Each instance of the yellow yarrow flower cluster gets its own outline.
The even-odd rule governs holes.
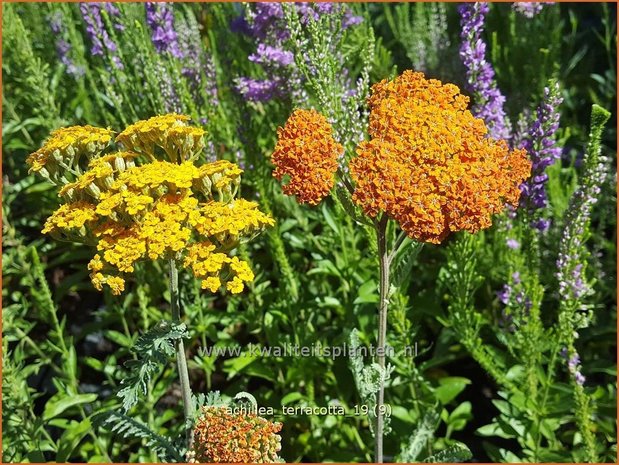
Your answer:
[[[162,149],[173,163],[180,162],[184,160],[193,160],[204,147],[204,130],[186,125],[190,117],[176,114],[168,114],[158,116],[130,125],[117,136],[116,141],[128,149],[144,155],[153,160],[157,159],[157,149]]]
[[[68,231],[77,230],[81,235],[85,235],[84,226],[88,223],[94,221],[96,218],[95,206],[90,203],[83,201],[79,201],[63,205],[48,218],[42,231],[44,233],[59,233],[63,231]]]
[[[238,259],[237,257],[230,257],[224,253],[217,252],[217,247],[210,242],[206,241],[201,243],[197,243],[190,246],[184,262],[184,266],[191,269],[195,276],[202,280],[202,288],[210,290],[212,292],[216,292],[222,285],[221,278],[222,272],[228,278],[226,288],[234,294],[242,291],[245,283],[253,281],[254,275],[251,269],[247,263]]]
[[[73,177],[81,172],[81,162],[85,154],[89,157],[103,150],[112,142],[113,130],[88,126],[73,126],[53,131],[40,149],[29,155],[27,162],[30,166],[30,172],[36,172],[54,184],[65,184]]]
[[[259,211],[257,203],[236,197],[242,172],[238,166],[225,160],[199,165],[194,164],[197,147],[204,147],[202,130],[187,125],[188,118],[181,115],[164,115],[136,123],[122,132],[116,139],[126,150],[105,154],[101,153],[106,145],[88,153],[79,148],[88,138],[83,135],[91,130],[101,138],[99,128],[84,127],[79,130],[71,127],[71,133],[84,136],[80,139],[76,138],[77,148],[65,147],[64,152],[87,153],[89,159],[85,169],[71,182],[65,181],[59,193],[66,202],[47,220],[43,232],[59,239],[92,243],[98,251],[88,265],[92,284],[100,291],[106,285],[115,294],[120,294],[125,288],[124,273],[132,273],[138,260],[172,259],[184,265],[202,282],[202,288],[214,292],[225,286],[230,293],[239,293],[255,278],[248,264],[229,254],[240,242],[275,224],[272,218]],[[40,161],[34,153],[29,159],[34,164]],[[44,147],[38,152],[45,153],[51,149]]]

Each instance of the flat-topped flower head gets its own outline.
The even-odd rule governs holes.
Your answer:
[[[187,125],[189,117],[177,114],[167,114],[153,117],[147,120],[137,122],[129,126],[116,137],[116,142],[121,144],[127,149],[144,155],[152,159],[162,159],[157,150],[161,149],[167,156],[168,160],[175,163],[194,159],[204,147],[203,137],[205,133],[203,129]]]
[[[57,184],[67,182],[67,175],[70,179],[82,171],[81,163],[83,156],[92,157],[104,150],[112,141],[113,131],[109,129],[95,127],[86,125],[61,128],[53,131],[42,147],[28,156],[26,161],[30,168],[29,172],[37,172],[52,183]]]
[[[282,427],[282,423],[269,421],[252,413],[235,413],[232,408],[224,407],[207,406],[203,407],[193,430],[193,446],[187,455],[188,463],[267,463],[282,462],[277,453],[281,450],[281,438],[279,433]]]
[[[343,146],[334,140],[332,128],[324,116],[313,110],[304,110],[298,109],[293,112],[283,128],[278,128],[278,140],[274,151],[271,157],[271,162],[276,166],[272,175],[280,181],[285,177],[289,177],[288,183],[282,186],[283,192],[289,195],[296,195],[299,202],[315,205],[328,195],[335,182],[335,174],[338,168],[338,157],[343,153]]]
[[[61,205],[47,220],[42,231],[45,234],[50,234],[57,238],[75,238],[76,241],[80,237],[86,237],[86,231],[85,226],[92,222],[97,218],[95,205],[85,201],[78,201],[71,203]]]
[[[483,121],[474,117],[468,109],[468,98],[460,94],[458,87],[425,77],[422,73],[407,71],[392,81],[384,80],[374,85],[368,102],[370,109],[369,128],[370,140],[361,142],[357,148],[357,156],[350,161],[350,173],[355,185],[353,200],[372,218],[383,212],[399,223],[400,227],[413,239],[424,242],[439,243],[451,232],[463,230],[473,233],[491,226],[491,216],[503,210],[506,204],[517,205],[520,194],[519,186],[530,174],[531,166],[524,150],[509,150],[506,141],[487,138],[487,129]]]
[[[203,130],[185,125],[187,117],[180,115],[164,115],[134,124],[118,137],[125,142],[135,136],[141,144],[146,140],[176,151],[176,160],[170,161],[149,157],[140,144],[130,144],[129,150],[105,154],[91,153],[83,171],[70,183],[63,174],[57,178],[63,181],[59,194],[66,202],[47,220],[43,231],[58,239],[82,242],[94,245],[98,252],[89,265],[91,281],[96,289],[101,290],[107,285],[115,295],[121,293],[125,286],[124,274],[134,272],[135,264],[142,260],[173,259],[184,265],[202,282],[202,288],[214,292],[223,289],[238,294],[255,278],[249,264],[230,254],[240,242],[251,238],[274,223],[272,218],[259,211],[257,204],[236,197],[242,172],[238,166],[225,160],[199,165],[193,161],[197,140],[202,138]],[[56,131],[52,137],[70,137],[74,153],[89,144],[97,144],[104,134],[97,128],[92,128],[93,136],[88,137],[89,126],[78,130]],[[109,136],[100,143],[109,144],[112,131],[105,130]]]

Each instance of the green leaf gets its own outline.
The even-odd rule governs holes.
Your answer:
[[[70,346],[68,350],[68,356],[65,361],[66,365],[65,365],[68,372],[69,378],[70,380],[71,378],[76,379],[77,377],[77,355],[74,346]]]
[[[442,377],[439,381],[440,386],[435,389],[435,394],[437,398],[444,406],[454,399],[472,382],[468,379],[463,377]]]
[[[137,339],[133,349],[139,359],[126,362],[125,364],[130,371],[129,376],[121,381],[122,388],[117,395],[123,399],[123,408],[127,411],[136,404],[140,393],[146,394],[149,381],[160,368],[166,365],[175,352],[175,341],[189,336],[185,325],[166,321],[162,321]]]
[[[80,442],[88,433],[92,427],[89,417],[80,422],[72,422],[72,425],[63,433],[58,442],[58,451],[56,457],[56,462],[60,463],[67,462],[73,452]]]
[[[499,437],[507,439],[511,439],[516,437],[512,428],[509,428],[509,432],[505,430],[500,423],[492,423],[481,427],[476,430],[476,433],[482,436],[491,437]]]
[[[370,279],[360,286],[358,292],[358,297],[354,300],[354,304],[374,303],[378,303],[379,301],[378,287],[376,281]]]
[[[392,284],[397,287],[400,287],[403,283],[405,279],[409,279],[413,264],[418,254],[423,246],[423,244],[414,241],[408,237],[405,237],[394,258],[391,266],[392,280]]]
[[[470,402],[466,401],[459,405],[449,416],[447,422],[451,429],[456,431],[461,430],[465,427],[468,420],[472,419],[472,413],[471,415],[472,405]]]
[[[42,452],[38,450],[34,450],[27,453],[27,457],[29,462],[34,463],[43,463],[47,462],[47,460]]]
[[[104,334],[106,338],[122,347],[131,348],[133,344],[133,340],[122,333],[118,331],[114,330],[105,330]]]
[[[333,216],[326,202],[322,202],[322,212],[325,219],[330,228],[337,234],[340,235],[341,233],[338,224],[333,217]]]
[[[304,395],[298,392],[291,392],[286,395],[281,399],[281,403],[282,405],[286,405],[301,399],[303,399]]]
[[[78,394],[60,398],[56,400],[53,398],[48,401],[45,407],[43,418],[45,420],[49,420],[59,415],[71,407],[82,404],[94,402],[98,396],[94,394]],[[62,396],[66,396],[66,394],[62,392]],[[60,393],[55,396],[53,397],[59,396]]]

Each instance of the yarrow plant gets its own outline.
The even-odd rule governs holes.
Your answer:
[[[289,182],[282,187],[285,194],[296,195],[299,202],[314,205],[318,204],[334,188],[335,178],[334,174],[338,168],[338,160],[344,149],[342,145],[335,141],[332,134],[332,128],[324,116],[313,110],[299,110],[294,111],[287,121],[284,127],[278,129],[278,141],[271,159],[276,168],[273,173],[274,177],[281,181],[285,177],[289,177]]]
[[[608,462],[616,460],[616,295],[615,114],[601,133],[603,111],[596,107],[590,134],[585,120],[592,101],[609,110],[616,101],[616,22],[610,4],[469,3],[465,3],[195,2],[82,2],[12,3],[3,4],[3,259],[2,456],[6,462],[272,463],[276,461],[430,463]],[[237,409],[251,397],[249,390],[264,407]]]
[[[330,126],[314,110],[295,110],[283,129],[278,130],[278,141],[271,159],[275,167],[274,176],[280,179],[284,173],[290,176],[290,183],[283,188],[286,193],[296,195],[300,202],[316,204],[328,194],[337,174],[354,201],[369,218],[377,238],[380,278],[380,298],[378,332],[378,348],[385,348],[389,297],[391,263],[407,236],[417,242],[439,243],[451,233],[464,230],[473,233],[491,226],[491,216],[504,210],[506,203],[517,207],[520,195],[519,185],[530,175],[531,165],[523,149],[510,150],[505,141],[490,138],[484,121],[474,117],[468,109],[468,98],[460,94],[458,87],[425,77],[422,73],[407,71],[393,80],[384,80],[374,85],[367,103],[370,110],[368,133],[371,139],[360,142],[349,164],[349,176],[334,163],[342,147],[333,139]],[[384,388],[389,369],[385,364],[384,352],[377,351],[380,385],[377,395],[377,412],[373,429],[375,436],[375,461],[383,461]],[[389,220],[394,220],[401,231],[394,239]]]
[[[46,222],[43,232],[57,239],[81,242],[95,246],[97,253],[88,265],[92,284],[100,291],[106,285],[115,296],[125,290],[125,275],[133,272],[138,261],[165,259],[169,264],[172,317],[180,325],[180,316],[177,266],[184,266],[200,279],[202,288],[214,293],[223,287],[234,295],[242,292],[246,284],[255,278],[247,262],[231,254],[236,245],[275,223],[271,217],[259,211],[257,204],[237,197],[242,169],[224,160],[198,165],[196,161],[204,146],[204,130],[189,125],[187,115],[166,114],[132,124],[115,137],[120,151],[108,151],[115,133],[110,129],[82,125],[54,130],[42,148],[28,156],[31,171],[38,173],[60,188],[59,194],[64,202]],[[179,337],[176,347],[186,418],[192,418],[192,403],[183,343]]]
[[[278,434],[281,430],[282,424],[278,422],[272,422],[250,412],[233,412],[229,406],[203,406],[194,426],[194,440],[192,448],[187,454],[188,463],[272,463],[281,461],[277,454],[281,449],[281,438]]]
[[[468,98],[460,94],[456,86],[426,79],[421,73],[406,72],[392,81],[383,81],[374,85],[368,102],[370,110],[369,134],[372,138],[359,144],[356,156],[350,163],[351,176],[355,185],[354,200],[369,217],[376,218],[382,211],[396,221],[408,236],[420,242],[440,243],[449,233],[462,230],[473,233],[491,226],[491,216],[502,211],[506,202],[515,206],[520,194],[514,185],[514,180],[524,180],[529,176],[530,165],[522,149],[510,151],[505,141],[488,138],[485,124],[467,110]],[[428,129],[428,121],[433,123]]]
[[[28,158],[32,171],[38,172],[57,184],[62,184],[59,194],[66,202],[47,220],[43,232],[59,239],[74,240],[94,244],[98,252],[89,265],[93,285],[100,291],[105,284],[117,295],[124,290],[125,281],[123,275],[134,271],[134,264],[140,260],[170,259],[182,264],[202,280],[202,288],[215,292],[224,284],[231,293],[241,293],[245,283],[254,279],[247,263],[226,254],[244,237],[248,237],[273,224],[273,220],[259,211],[256,203],[236,198],[242,171],[235,164],[222,160],[197,167],[193,162],[204,147],[203,130],[186,125],[188,117],[170,114],[139,122],[128,127],[115,138],[123,150],[102,154],[112,140],[112,130],[90,127],[71,127],[54,131],[43,147]],[[67,176],[72,176],[76,179],[69,183]]]

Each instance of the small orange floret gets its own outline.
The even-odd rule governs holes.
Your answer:
[[[278,128],[278,140],[274,151],[271,157],[272,162],[275,166],[274,177],[281,181],[284,176],[289,176],[289,183],[283,186],[283,192],[289,195],[296,195],[299,202],[314,205],[318,204],[330,191],[333,187],[335,182],[335,176],[338,166],[338,157],[343,153],[343,146],[334,140],[331,126],[324,116],[313,110],[305,110],[297,109],[291,115],[283,128]]]
[[[487,130],[483,121],[474,117],[468,109],[468,98],[460,94],[457,86],[426,78],[422,73],[407,71],[392,81],[384,80],[374,85],[368,102],[370,107],[369,133],[372,140],[361,142],[356,151],[358,156],[350,161],[350,172],[355,185],[353,199],[369,216],[374,217],[382,211],[398,222],[401,228],[413,239],[424,242],[439,243],[451,232],[463,230],[473,233],[491,226],[491,216],[503,210],[506,203],[517,205],[520,194],[519,185],[530,176],[531,165],[524,150],[509,150],[506,141],[486,138]]]

